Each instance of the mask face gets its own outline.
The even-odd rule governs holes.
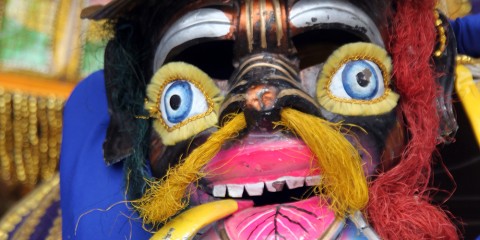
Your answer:
[[[182,216],[186,218],[198,218],[199,226],[187,231],[190,235],[199,229],[204,239],[309,239],[363,236],[375,238],[377,233],[368,226],[361,212],[367,205],[369,196],[367,184],[377,173],[393,167],[399,160],[407,141],[392,71],[394,67],[388,50],[390,13],[394,10],[390,1],[324,1],[302,0],[295,1],[261,0],[232,1],[198,1],[178,5],[173,14],[166,14],[159,30],[152,31],[154,45],[150,63],[152,76],[147,88],[147,101],[144,107],[152,119],[152,132],[150,148],[150,160],[154,176],[162,180],[146,193],[142,201],[148,203],[160,195],[159,216],[146,217],[146,223],[168,222],[162,230],[166,235],[177,234],[185,226],[178,220],[166,221],[183,208],[206,209],[202,214],[186,211]],[[232,198],[233,209],[216,205]],[[152,208],[140,204],[135,207],[152,212]]]
[[[385,163],[392,164],[399,155],[404,143],[404,131],[398,122],[396,108],[399,96],[395,92],[391,77],[392,64],[385,46],[385,28],[387,4],[381,3],[338,1],[299,1],[289,4],[279,0],[263,1],[205,2],[194,8],[182,9],[162,32],[153,60],[153,77],[147,89],[148,101],[146,108],[153,118],[154,140],[151,157],[153,169],[158,178],[164,176],[168,167],[174,165],[179,158],[187,156],[201,145],[213,146],[212,139],[207,139],[212,133],[230,127],[226,118],[232,114],[244,117],[245,125],[235,130],[236,135],[221,139],[220,151],[210,159],[202,159],[206,164],[199,169],[203,176],[190,190],[190,207],[224,199],[231,199],[249,205],[246,209],[226,217],[208,230],[208,236],[226,235],[232,239],[246,239],[254,236],[261,239],[277,236],[289,239],[293,237],[309,239],[325,236],[338,236],[346,223],[354,229],[364,227],[345,220],[364,207],[368,198],[366,179]],[[342,198],[359,198],[356,203],[336,212],[334,201],[350,201]],[[346,184],[345,189],[337,188],[335,184]],[[363,217],[357,212],[357,220]],[[291,126],[294,121],[300,125]],[[336,190],[343,193],[329,193]]]

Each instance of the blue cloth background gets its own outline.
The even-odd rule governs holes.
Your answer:
[[[469,15],[455,20],[451,22],[457,40],[458,52],[461,54],[466,54],[470,56],[476,57],[480,57],[480,14],[472,14],[474,15]]]
[[[472,7],[472,11],[470,12],[475,13],[480,13],[480,0],[471,0]]]
[[[60,176],[63,239],[148,239],[151,235],[142,229],[142,225],[136,214],[123,203],[125,199],[124,190],[125,185],[121,163],[108,167],[104,164],[102,146],[109,122],[109,118],[103,71],[98,71],[81,82],[73,92],[66,104],[64,111],[63,140],[61,149]]]

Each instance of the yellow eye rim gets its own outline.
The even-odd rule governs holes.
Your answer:
[[[344,45],[334,52],[327,60],[324,66],[317,85],[317,99],[320,105],[329,111],[338,114],[349,116],[367,116],[384,114],[390,112],[398,104],[399,95],[392,91],[389,87],[390,83],[391,65],[391,61],[386,51],[382,48],[374,44],[359,42]],[[351,61],[357,60],[367,60],[376,64],[382,73],[383,80],[385,91],[381,96],[371,100],[350,99],[338,97],[333,94],[330,89],[333,79],[342,66]]]
[[[156,101],[154,103],[154,107],[148,109],[151,117],[156,118],[165,128],[169,133],[191,122],[204,117],[210,114],[214,109],[214,105],[212,100],[206,93],[201,86],[196,81],[183,79],[183,78],[178,79],[174,78],[166,81],[162,84],[157,95]],[[177,81],[181,81],[179,80],[187,81],[195,86],[205,97],[208,107],[207,111],[201,114],[196,115],[192,116],[173,126],[169,126],[165,121],[162,116],[161,110],[159,108],[161,101],[162,94],[165,89],[165,87],[171,83]]]
[[[163,144],[168,145],[173,145],[179,142],[187,139],[206,129],[216,125],[218,120],[217,114],[219,105],[223,98],[220,94],[220,90],[216,86],[212,79],[205,73],[193,65],[181,62],[173,62],[165,65],[156,72],[147,88],[147,94],[148,100],[145,104],[145,109],[150,112],[150,117],[154,118],[153,123],[154,130],[161,136]],[[162,95],[167,85],[178,80],[186,81],[192,84],[203,94],[208,107],[206,111],[200,114],[194,115],[173,126],[168,126],[163,117],[160,108],[162,101]]]

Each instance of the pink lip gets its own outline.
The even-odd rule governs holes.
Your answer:
[[[207,174],[206,180],[215,184],[236,183],[248,183],[274,180],[284,176],[302,177],[314,175],[318,175],[319,171],[314,156],[308,147],[301,140],[284,137],[269,138],[259,137],[253,135],[246,138],[240,143],[228,149],[219,152],[204,169]]]
[[[248,239],[275,239],[277,234],[284,237],[284,239],[318,239],[331,225],[335,220],[334,212],[330,210],[326,201],[318,197],[311,197],[311,198],[291,203],[270,205],[259,207],[251,207],[248,201],[238,201],[240,210],[225,219],[222,224],[228,237],[233,240]],[[200,239],[221,239],[214,228],[210,228]],[[271,233],[276,229],[276,234]]]
[[[325,232],[335,219],[334,213],[328,208],[328,204],[323,200],[318,197],[313,197],[308,199],[286,204],[278,204],[260,207],[248,208],[242,210],[234,214],[225,220],[225,227],[230,239],[277,239],[271,234],[276,227],[278,234],[283,236],[287,239],[318,239],[323,232]]]

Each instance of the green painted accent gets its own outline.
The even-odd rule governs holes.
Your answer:
[[[2,28],[0,32],[0,60],[4,65],[18,69],[35,70],[43,72],[48,70],[51,65],[52,52],[51,51],[51,44],[52,40],[51,37],[46,34],[29,29],[12,19],[8,18],[4,18]]]
[[[93,72],[104,68],[104,53],[106,44],[107,43],[103,41],[95,42],[87,41],[84,46],[83,51],[83,57],[81,65],[81,77],[84,77]]]

